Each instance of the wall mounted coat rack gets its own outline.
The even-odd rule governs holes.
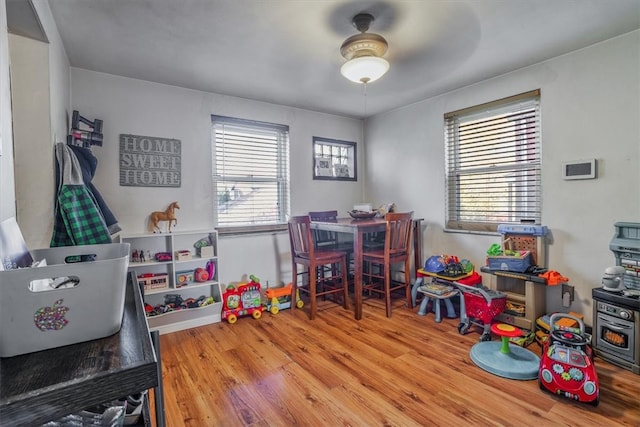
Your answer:
[[[87,148],[89,148],[94,145],[102,146],[103,138],[102,129],[103,121],[99,119],[95,119],[92,121],[80,115],[78,111],[74,110],[73,112],[72,121],[70,132],[67,138],[67,143],[71,145],[78,145]],[[85,126],[82,126],[89,129],[81,129],[81,124]]]

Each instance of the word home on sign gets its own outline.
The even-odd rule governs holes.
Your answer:
[[[121,134],[119,143],[120,155],[119,161],[120,165],[120,186],[161,187],[181,187],[181,141],[176,139],[135,135]]]

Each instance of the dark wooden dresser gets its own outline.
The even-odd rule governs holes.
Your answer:
[[[148,389],[154,388],[156,425],[162,427],[164,423],[164,408],[162,396],[162,383],[159,357],[158,336],[150,335],[145,316],[141,293],[134,275],[129,275],[126,287],[125,305],[121,330],[112,336],[91,341],[8,358],[0,358],[0,426],[36,426],[95,405],[113,400]],[[150,425],[148,409],[141,418],[140,425]]]

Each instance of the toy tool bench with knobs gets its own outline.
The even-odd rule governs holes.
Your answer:
[[[484,284],[491,289],[497,290],[507,294],[507,309],[496,316],[496,320],[528,330],[535,330],[535,320],[546,313],[545,297],[547,280],[537,274],[546,270],[546,238],[548,231],[546,226],[523,224],[500,224],[497,231],[502,235],[501,248],[511,251],[517,252],[519,256],[496,256],[487,258],[487,265],[481,268]]]

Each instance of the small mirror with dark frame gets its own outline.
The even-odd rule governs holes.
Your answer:
[[[355,142],[345,141],[319,137],[313,137],[313,180],[334,180],[357,181],[357,151]]]

